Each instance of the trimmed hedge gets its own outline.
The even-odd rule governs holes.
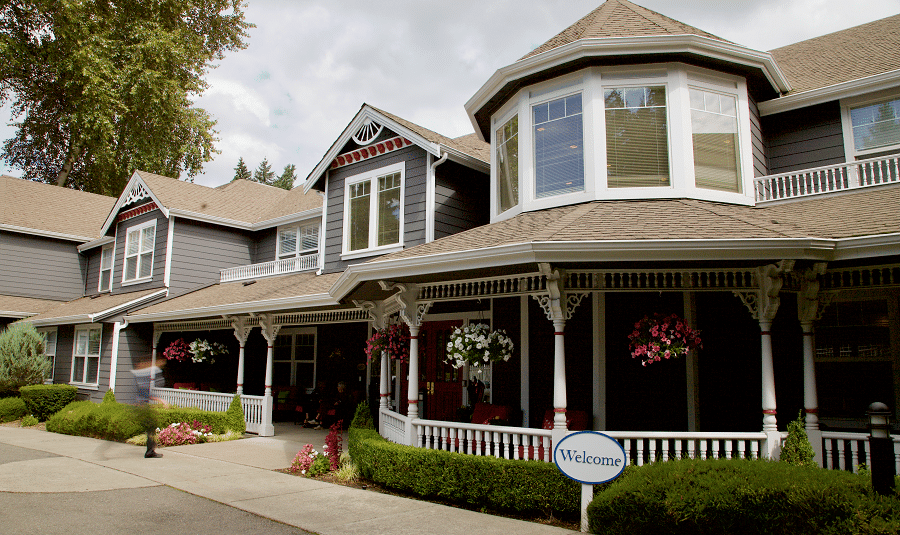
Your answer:
[[[20,395],[25,403],[28,411],[40,421],[45,421],[62,409],[75,400],[77,393],[77,388],[71,385],[57,384],[50,385],[36,385],[24,386],[19,389]]]
[[[7,422],[20,419],[26,415],[26,406],[23,400],[18,397],[0,398],[0,423]]]
[[[656,463],[633,469],[629,476],[620,478],[595,496],[587,511],[592,532],[600,534],[692,534],[725,533],[737,535],[752,534],[794,534],[801,533],[844,534],[897,533],[900,529],[900,498],[875,495],[867,478],[846,472],[794,466],[786,463],[735,459],[702,460],[685,459]]]
[[[580,507],[580,484],[562,475],[554,464],[538,461],[510,460],[418,448],[391,443],[380,436],[375,430],[350,426],[348,447],[352,460],[358,467],[362,476],[386,487],[424,497],[508,512],[549,515],[578,518]],[[353,424],[360,422],[360,408]]]

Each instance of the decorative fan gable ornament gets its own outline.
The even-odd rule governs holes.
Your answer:
[[[370,119],[365,119],[363,124],[352,138],[358,145],[366,145],[372,141],[381,133],[383,126]]]

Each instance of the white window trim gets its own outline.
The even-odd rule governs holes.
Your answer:
[[[404,245],[405,203],[405,161],[355,175],[345,179],[344,190],[342,246],[341,260],[348,260],[375,255],[379,255],[402,250]],[[400,172],[400,210],[398,243],[381,246],[372,246],[377,235],[376,229],[377,225],[377,184],[374,180],[381,176],[392,174]],[[350,186],[367,181],[373,181],[370,189],[369,240],[370,247],[351,251],[349,247],[350,191]]]
[[[317,362],[318,338],[317,327],[298,327],[284,328],[280,329],[278,335],[292,335],[291,352],[290,359],[276,359],[272,361],[284,363],[288,361],[291,365],[291,386],[296,386],[297,363],[312,363],[313,367],[312,388],[306,390],[309,394],[315,387],[317,380]],[[313,337],[313,356],[311,360],[305,359],[298,359],[296,353],[296,334],[311,334]]]
[[[523,88],[492,116],[491,129],[492,172],[491,177],[491,223],[507,219],[525,211],[532,211],[596,200],[654,199],[685,198],[751,205],[754,179],[751,124],[746,80],[741,77],[679,63],[666,63],[631,66],[592,67],[558,78]],[[668,186],[632,188],[611,188],[607,187],[604,89],[615,86],[665,86],[669,150],[670,182]],[[582,97],[585,191],[535,199],[532,105],[580,92]],[[742,192],[738,193],[695,187],[694,178],[689,86],[736,97]],[[498,214],[496,174],[496,130],[515,114],[519,114],[519,205]]]
[[[153,271],[157,241],[156,232],[156,226],[157,222],[155,219],[135,226],[129,227],[125,230],[125,242],[123,250],[122,271],[122,276],[121,285],[125,286],[144,283],[152,280],[153,276]],[[125,279],[127,271],[126,267],[128,256],[128,248],[129,242],[128,237],[130,233],[137,231],[140,233],[143,229],[152,226],[154,229],[154,244],[151,250],[150,265],[150,275],[143,277],[137,276],[133,279]],[[138,264],[136,268],[136,275],[140,274],[140,258],[141,254],[139,250],[136,256],[138,259]]]
[[[850,109],[894,100],[900,98],[900,90],[894,88],[861,96],[844,99],[840,100],[842,130],[844,143],[845,161],[850,162],[860,159],[864,159],[890,151],[900,152],[900,144],[893,145],[860,151],[856,151],[852,130],[852,123],[850,115]]]
[[[106,245],[101,248],[100,259],[100,266],[98,278],[98,292],[107,292],[111,291],[112,285],[115,260],[115,241],[111,244]],[[107,251],[111,251],[110,255],[109,276],[109,282],[106,288],[102,288],[103,272],[106,271],[103,267],[103,254]]]
[[[100,362],[102,359],[102,346],[103,342],[102,331],[102,324],[88,324],[84,325],[77,325],[74,331],[71,368],[70,375],[70,384],[92,389],[97,389],[99,384],[100,366]],[[98,355],[78,355],[77,352],[78,331],[86,331],[88,332],[96,330],[100,333]],[[98,358],[97,382],[90,383],[84,381],[88,369],[87,358]],[[85,358],[82,379],[77,381],[74,375],[76,358]],[[88,333],[88,340],[90,336]]]
[[[58,342],[58,332],[57,327],[47,327],[45,328],[37,328],[36,331],[44,337],[45,345],[45,350],[44,352],[46,356],[50,357],[51,363],[51,373],[48,380],[51,385],[55,377],[56,353]],[[54,333],[52,345],[49,341],[49,333]]]

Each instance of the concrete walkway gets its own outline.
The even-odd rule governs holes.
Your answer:
[[[470,535],[505,533],[530,534],[560,534],[572,532],[558,528],[327,483],[272,471],[278,468],[286,468],[303,444],[312,443],[321,451],[326,433],[288,425],[276,428],[277,437],[256,437],[229,442],[162,448],[162,459],[143,459],[143,448],[125,444],[19,428],[0,426],[0,443],[50,454],[0,463],[0,492],[32,493],[41,492],[85,492],[101,490],[129,489],[165,485],[283,523],[323,535],[364,533],[397,535],[431,533]]]

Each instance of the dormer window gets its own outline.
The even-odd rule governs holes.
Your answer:
[[[306,225],[296,225],[280,228],[278,232],[278,251],[277,255],[278,259],[289,258],[308,254],[317,253],[319,245],[319,225],[318,223]]]
[[[125,256],[123,274],[123,284],[149,280],[152,274],[153,262],[153,256],[156,228],[156,219],[149,222],[129,228],[126,233]]]
[[[403,211],[403,189],[405,169],[405,163],[398,163],[348,178],[345,182],[345,202],[343,258],[351,258],[373,254],[384,254],[402,247]]]

